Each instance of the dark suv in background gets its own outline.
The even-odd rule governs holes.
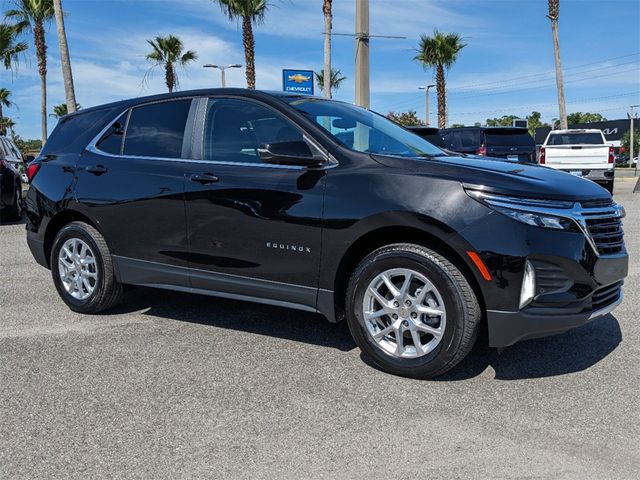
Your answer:
[[[434,127],[420,126],[411,126],[406,128],[413,133],[428,141],[434,145],[439,147],[444,148],[444,144],[439,129]]]
[[[4,136],[0,136],[0,221],[14,221],[20,219],[22,210],[22,175],[21,171],[24,167],[21,154],[11,139]]]
[[[490,346],[503,347],[523,339],[561,332],[609,313],[622,299],[621,287],[628,265],[621,223],[624,212],[607,191],[590,181],[540,166],[451,155],[383,117],[350,104],[305,96],[234,89],[183,92],[131,100],[85,109],[61,119],[38,158],[30,166],[31,187],[27,196],[27,241],[36,260],[51,271],[54,285],[64,301],[74,312],[97,313],[118,304],[124,285],[140,285],[277,305],[324,314],[331,322],[346,319],[356,342],[381,368],[397,374],[426,378],[451,370],[471,350],[482,322],[487,322]]]
[[[512,127],[460,127],[458,128],[448,128],[440,130],[444,148],[459,153],[503,158],[515,161],[537,163],[535,141],[526,128]]]

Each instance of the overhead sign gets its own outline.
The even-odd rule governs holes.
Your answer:
[[[312,95],[314,94],[314,72],[311,70],[295,70],[283,69],[283,91],[293,93]]]

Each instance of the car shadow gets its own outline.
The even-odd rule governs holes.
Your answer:
[[[346,322],[330,323],[320,314],[273,306],[165,290],[138,287],[125,295],[125,302],[113,309],[109,310],[109,314],[128,313],[144,309],[143,315],[211,326],[279,338],[347,351],[357,347],[349,332]]]
[[[623,339],[618,320],[611,314],[587,324],[559,335],[521,342],[501,350],[489,348],[485,333],[479,340],[471,352],[456,368],[433,380],[440,381],[449,381],[464,380],[476,377],[490,367],[495,371],[494,378],[500,380],[515,380],[550,377],[583,371],[598,363],[616,349]]]
[[[179,292],[137,287],[126,295],[125,302],[111,310],[108,314],[124,314],[142,310],[144,315],[280,338],[349,352],[356,347],[345,322],[330,323],[322,315],[278,307]],[[480,375],[490,367],[495,371],[494,378],[500,380],[515,380],[556,376],[583,371],[596,364],[612,352],[623,339],[618,320],[610,314],[588,324],[560,335],[521,342],[500,351],[488,347],[486,327],[482,330],[473,349],[461,363],[445,374],[433,379],[433,381],[458,381],[471,379]],[[365,353],[360,354],[362,361],[374,368],[379,369]]]

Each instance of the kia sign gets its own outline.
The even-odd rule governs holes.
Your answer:
[[[291,70],[285,69],[283,72],[283,91],[285,92],[302,94],[313,95],[314,93],[314,72],[310,70]]]

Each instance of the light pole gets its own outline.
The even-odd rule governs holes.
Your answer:
[[[633,167],[634,149],[634,120],[635,116],[634,109],[640,106],[640,105],[632,105],[628,114],[630,121],[630,148],[629,167]],[[637,172],[637,163],[634,172],[634,176],[636,176]],[[640,156],[637,151],[636,155]]]
[[[214,64],[206,64],[202,66],[205,68],[216,68],[220,70],[221,72],[221,84],[222,88],[226,88],[226,83],[225,70],[228,68],[240,68],[243,66],[240,64],[230,64],[226,66],[222,66]]]
[[[426,104],[426,111],[425,122],[426,126],[430,126],[430,118],[429,97],[429,89],[436,86],[434,85],[436,84],[432,84],[418,87],[420,91],[421,90],[425,90]]]

